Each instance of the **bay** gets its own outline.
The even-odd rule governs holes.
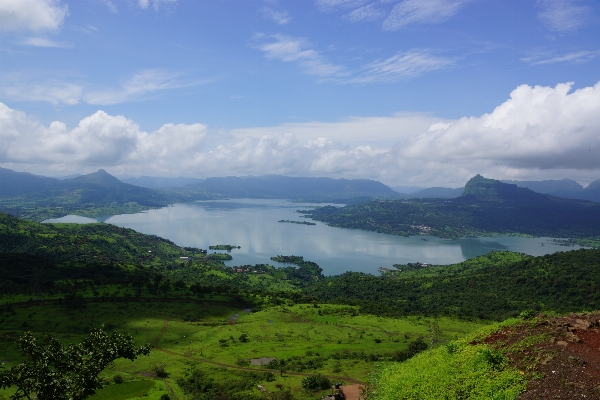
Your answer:
[[[420,236],[404,237],[353,229],[330,227],[323,223],[304,218],[297,211],[324,204],[293,203],[285,200],[236,199],[232,200],[206,201],[179,204],[135,214],[114,215],[95,219],[73,216],[48,220],[44,222],[70,222],[79,223],[102,222],[133,229],[141,233],[158,235],[173,241],[178,245],[207,249],[209,245],[228,244],[242,247],[231,251],[234,260],[225,262],[229,266],[266,263],[282,265],[269,259],[274,255],[294,255],[303,256],[305,260],[315,262],[322,267],[325,275],[334,275],[349,271],[358,271],[377,274],[380,267],[391,268],[395,264],[418,262],[438,265],[456,263],[497,250],[508,250],[536,256],[580,248],[559,246],[549,238],[497,237],[483,237],[452,240]],[[307,225],[277,222],[281,220],[304,221],[313,222],[317,225]]]

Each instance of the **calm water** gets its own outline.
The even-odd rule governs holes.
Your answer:
[[[402,237],[358,230],[330,227],[322,223],[303,218],[296,210],[307,209],[307,205],[278,200],[237,199],[179,204],[169,207],[136,214],[127,214],[95,219],[72,216],[49,220],[47,222],[72,222],[83,223],[100,221],[167,238],[179,245],[206,248],[210,245],[229,244],[242,247],[231,252],[234,259],[225,263],[230,266],[263,263],[279,264],[272,262],[269,258],[276,255],[303,255],[305,260],[314,261],[322,267],[326,275],[339,274],[349,270],[377,274],[379,267],[390,268],[397,263],[419,262],[437,264],[448,264],[458,262],[496,250],[508,250],[535,255],[540,255],[572,249],[552,244],[550,238],[533,238],[505,237],[450,240],[427,237]],[[286,223],[278,223],[279,220],[311,221],[316,222],[315,226]]]

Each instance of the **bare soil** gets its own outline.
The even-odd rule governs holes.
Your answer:
[[[550,399],[600,399],[600,310],[592,313],[572,314],[561,317],[551,317],[541,314],[531,321],[515,326],[507,328],[488,337],[484,341],[504,351],[511,365],[521,370],[530,379],[526,391],[518,397],[523,400]]]

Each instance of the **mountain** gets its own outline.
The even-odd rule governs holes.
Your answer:
[[[273,175],[254,177],[222,177],[208,178],[204,182],[194,185],[189,185],[184,188],[172,190],[173,193],[184,194],[192,199],[196,196],[217,196],[231,198],[277,198],[310,201],[325,201],[329,202],[342,201],[359,198],[388,197],[397,197],[398,193],[382,183],[373,180],[357,179],[350,180],[344,179],[300,177],[292,177]]]
[[[567,198],[592,201],[600,204],[600,180],[597,180],[591,183],[585,188],[580,184],[573,180],[569,179],[565,179],[561,180],[527,181],[501,181],[504,183],[511,183],[524,188],[528,188],[536,192]]]
[[[397,192],[403,194],[407,194],[417,192],[421,190],[426,189],[425,188],[417,186],[391,186],[392,189]]]
[[[462,195],[454,199],[425,199],[372,201],[339,208],[333,207],[324,207],[304,212],[314,219],[325,222],[333,226],[371,230],[386,233],[402,235],[428,234],[445,238],[498,234],[521,234],[557,237],[588,237],[600,235],[600,204],[536,193],[528,189],[490,179],[477,175],[466,184]]]
[[[402,195],[402,197],[407,198],[455,198],[459,196],[464,192],[464,188],[455,188],[435,187],[431,187],[414,192]]]
[[[25,172],[18,172],[4,168],[0,168],[0,197],[11,197],[20,195],[49,189],[57,185],[59,181],[53,178],[42,177]]]
[[[535,192],[546,194],[553,194],[558,191],[575,192],[583,190],[583,186],[577,182],[571,179],[563,179],[561,180],[553,180],[531,181],[502,180],[501,183],[514,184],[520,187],[529,189]]]
[[[0,210],[17,216],[34,220],[43,220],[47,218],[58,217],[73,213],[90,216],[132,212],[138,212],[151,207],[159,207],[166,206],[176,198],[161,192],[124,183],[102,169],[90,174],[78,176],[73,178],[60,180],[52,178],[40,177],[25,173],[20,173],[6,169],[0,169]]]
[[[122,182],[138,186],[152,189],[169,188],[182,187],[187,185],[198,184],[204,181],[204,179],[190,178],[183,177],[171,178],[161,177],[141,176],[143,177],[133,178],[121,179]]]

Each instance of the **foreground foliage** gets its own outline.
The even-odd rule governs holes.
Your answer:
[[[80,344],[71,344],[65,347],[56,339],[50,336],[40,340],[36,339],[31,332],[24,333],[18,341],[19,350],[25,358],[23,362],[6,371],[0,371],[0,388],[5,389],[16,385],[17,389],[10,399],[34,399],[33,393],[40,400],[82,400],[87,398],[103,387],[103,380],[98,376],[101,372],[118,358],[125,358],[133,361],[140,355],[149,355],[150,345],[136,347],[131,336],[126,336],[113,332],[109,334],[102,329],[94,329]]]
[[[517,320],[510,320],[500,324],[492,325],[458,340],[419,355],[405,362],[388,365],[374,375],[369,399],[379,400],[427,399],[431,400],[486,399],[513,399],[526,388],[526,378],[522,372],[513,367],[508,366],[503,354],[487,344],[473,344],[472,342],[500,329],[500,327],[515,324]]]

